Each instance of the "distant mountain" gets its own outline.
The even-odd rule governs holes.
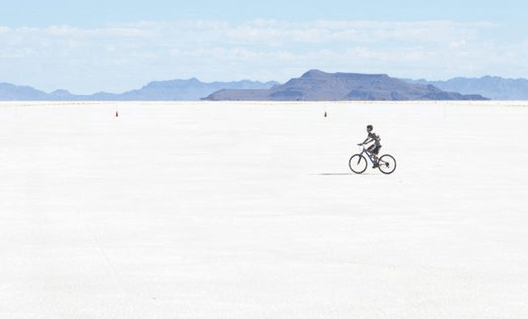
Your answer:
[[[423,85],[411,83],[382,74],[331,73],[327,73],[317,70],[310,70],[299,78],[295,78],[282,85],[277,85],[271,88],[257,90],[223,89],[208,96],[205,100],[267,100],[290,101],[326,101],[349,100],[468,100],[482,100],[487,99],[479,95],[464,95],[454,92],[443,91],[432,85]]]
[[[528,100],[528,80],[523,78],[515,79],[510,79],[499,77],[484,76],[480,78],[469,78],[459,77],[444,81],[428,81],[424,79],[417,80],[403,79],[410,83],[426,85],[433,85],[443,90],[455,91],[464,94],[478,94],[492,99],[503,100]]]
[[[405,100],[456,99],[479,99],[483,97],[501,100],[528,100],[528,79],[514,79],[486,76],[479,78],[467,78],[459,77],[444,81],[436,81],[404,79],[396,79],[382,74],[326,73],[312,69],[300,78],[293,79],[282,85],[274,81],[265,83],[249,81],[204,83],[194,78],[187,80],[154,81],[139,89],[118,94],[101,92],[90,95],[76,95],[64,90],[57,90],[49,94],[28,86],[18,86],[7,83],[0,83],[0,101],[22,100],[31,101],[128,101],[197,100],[201,99],[216,100],[226,99],[231,100]],[[409,84],[420,86],[405,86]]]
[[[142,101],[164,101],[187,100],[198,100],[216,91],[223,89],[266,89],[278,84],[278,82],[263,82],[245,80],[234,82],[221,82],[205,83],[194,78],[187,80],[157,81],[148,84],[140,89],[117,94],[101,92],[90,95],[76,95],[64,90],[57,90],[49,94],[35,89],[28,86],[16,86],[12,84],[4,83],[0,83],[0,101],[11,101],[15,100],[34,101]]]
[[[48,94],[42,91],[40,91],[28,86],[16,86],[12,84],[6,83],[0,83],[0,100],[4,101],[21,100],[33,101],[42,100],[48,100]],[[21,96],[24,99],[20,99]]]
[[[225,89],[268,89],[279,82],[269,82],[263,83],[246,80],[235,82],[222,82],[204,83],[194,78],[187,80],[157,81],[152,82],[140,89],[127,92],[116,96],[116,99],[123,100],[141,100],[145,101],[158,100],[198,100],[218,90]]]

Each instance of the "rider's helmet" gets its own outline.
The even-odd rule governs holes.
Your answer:
[[[369,132],[373,130],[373,126],[369,124],[370,125],[367,125],[366,129],[368,130],[366,131],[370,131]]]

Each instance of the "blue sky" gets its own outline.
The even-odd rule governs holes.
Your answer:
[[[285,81],[310,69],[319,69],[330,72],[386,73],[396,77],[447,79],[457,76],[476,77],[491,75],[515,78],[528,76],[528,5],[519,1],[398,1],[189,1],[181,2],[157,0],[143,1],[6,1],[0,11],[0,82],[28,85],[49,92],[59,88],[69,90],[73,93],[86,94],[102,91],[121,92],[138,88],[153,80],[184,79],[195,77],[205,82],[248,79],[264,81],[272,80]]]

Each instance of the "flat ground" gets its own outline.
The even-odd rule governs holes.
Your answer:
[[[0,103],[0,318],[128,318],[300,318],[449,318],[526,318],[528,311],[528,103],[516,102],[360,103],[232,103],[214,102],[144,103],[23,103]],[[366,135],[365,126],[370,123],[382,137],[382,153],[392,153],[399,163],[394,175],[384,175],[370,168],[362,175],[351,174],[347,162]]]

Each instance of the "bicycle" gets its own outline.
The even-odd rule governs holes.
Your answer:
[[[357,144],[362,146],[362,151],[359,153],[352,156],[349,161],[349,166],[352,171],[357,174],[363,173],[367,168],[368,164],[367,160],[363,154],[366,154],[371,163],[376,167],[376,163],[380,171],[385,174],[389,174],[393,173],[396,168],[396,161],[392,155],[386,154],[382,155],[376,162],[376,160],[373,154],[368,151],[363,144]]]

